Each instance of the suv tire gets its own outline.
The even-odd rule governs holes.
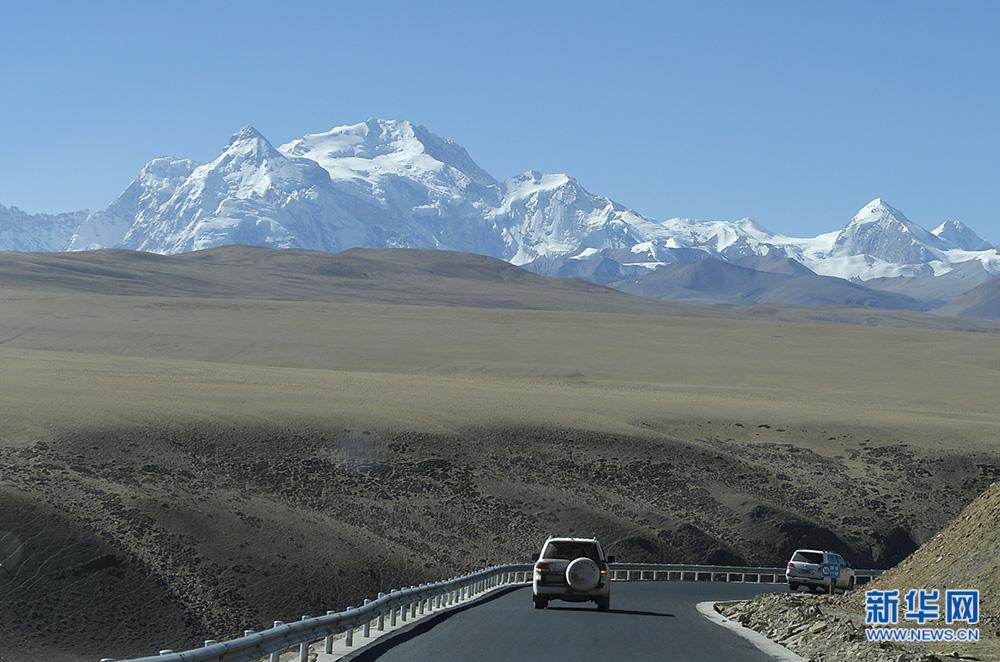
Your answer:
[[[608,611],[610,608],[610,597],[606,597],[597,601],[597,609],[600,611]]]
[[[535,609],[545,609],[548,604],[548,600],[537,596],[533,596],[533,604]]]

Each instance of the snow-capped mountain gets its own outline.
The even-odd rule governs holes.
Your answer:
[[[946,232],[948,223],[938,227],[946,229],[941,234],[929,232],[880,198],[876,198],[861,209],[844,229],[837,233],[829,252],[815,255],[823,264],[818,266],[817,272],[829,275],[849,276],[864,280],[879,277],[937,275],[949,272],[957,265],[972,260],[978,260],[989,273],[1000,273],[1000,255],[983,242],[984,249],[970,249],[962,242],[956,241]],[[979,238],[970,231],[972,237]]]
[[[484,221],[485,215],[499,204],[500,184],[477,165],[460,145],[434,135],[424,128],[405,121],[369,119],[362,123],[334,128],[327,132],[311,134],[282,145],[278,150],[290,157],[311,159],[326,170],[346,213],[373,229],[371,240],[365,246],[451,248],[504,257],[504,246],[497,231]]]
[[[395,178],[420,181],[436,193],[453,198],[495,198],[497,181],[474,162],[464,148],[452,141],[436,136],[423,127],[410,122],[370,118],[363,123],[336,127],[326,132],[310,134],[282,145],[279,150],[290,156],[305,157],[315,161],[325,168],[334,180],[363,180],[374,183]]]
[[[989,250],[993,247],[970,228],[962,222],[954,220],[947,220],[931,231],[932,234],[958,249],[969,251],[980,251]]]
[[[750,219],[735,221],[709,221],[686,219],[673,219],[653,224],[645,223],[636,225],[642,235],[659,250],[657,259],[642,262],[649,269],[679,261],[677,250],[701,251],[704,257],[712,257],[735,263],[748,256],[775,256],[793,259],[819,275],[862,281],[878,278],[935,276],[947,273],[961,263],[976,259],[987,273],[1000,273],[1000,255],[995,249],[971,250],[963,248],[953,239],[928,232],[880,198],[876,198],[861,209],[843,229],[809,238],[790,237],[768,231]],[[570,257],[597,260],[609,257],[608,251],[581,251]]]
[[[222,153],[214,161],[196,167],[153,214],[137,220],[124,237],[122,247],[161,253],[177,253],[229,244],[248,244],[282,248],[308,246],[335,251],[369,243],[369,229],[345,210],[325,170],[313,160],[285,156],[249,125],[233,135]]]
[[[487,213],[487,218],[501,233],[505,246],[504,258],[516,264],[524,264],[540,257],[573,253],[581,249],[586,250],[629,247],[643,240],[638,227],[647,222],[643,217],[609,199],[589,193],[573,178],[564,174],[543,174],[533,170],[503,181],[501,205]]]
[[[949,247],[947,243],[909,220],[906,216],[879,197],[864,206],[837,235],[830,252],[831,256],[844,256],[867,255],[893,264],[913,264],[926,263],[942,258],[942,252]]]
[[[30,215],[0,206],[0,250],[78,250],[103,247],[120,247],[170,254],[233,243],[337,251],[352,247],[409,247],[450,249],[491,255],[543,273],[631,278],[669,264],[688,264],[707,257],[733,263],[759,256],[795,260],[817,274],[857,280],[902,276],[921,277],[947,273],[958,264],[976,260],[987,273],[1000,273],[1000,256],[964,224],[949,220],[930,233],[879,198],[864,206],[842,229],[810,238],[791,237],[771,232],[750,219],[719,221],[685,219],[653,220],[610,199],[590,192],[571,176],[530,171],[499,181],[478,166],[462,146],[406,121],[373,119],[297,138],[277,148],[251,126],[236,132],[215,159],[205,164],[166,156],[150,161],[119,197],[104,210],[57,215]]]
[[[66,249],[77,229],[88,215],[88,211],[82,211],[57,214],[29,214],[16,207],[6,207],[0,204],[0,251],[58,251]]]
[[[124,246],[126,237],[132,228],[148,226],[160,208],[185,181],[199,164],[191,160],[162,157],[152,160],[143,167],[138,176],[114,202],[106,208],[92,213],[75,230],[68,246],[69,251]]]
[[[484,253],[522,264],[544,255],[566,253],[595,243],[606,246],[631,244],[617,234],[628,233],[631,222],[641,217],[608,199],[588,193],[575,179],[563,174],[543,174],[531,171],[500,182],[479,167],[462,147],[409,122],[371,119],[359,124],[337,127],[323,133],[311,134],[279,147],[287,155],[312,159],[324,167],[341,192],[359,204],[350,210],[369,224],[380,226],[392,246],[449,248]]]

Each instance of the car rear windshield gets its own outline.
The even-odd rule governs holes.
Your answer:
[[[797,562],[816,564],[823,564],[823,554],[818,552],[811,552],[799,551],[794,554],[792,561]]]
[[[601,560],[599,556],[597,546],[593,543],[570,541],[550,541],[546,546],[541,557],[547,559],[570,560],[582,557],[586,557],[596,562]]]

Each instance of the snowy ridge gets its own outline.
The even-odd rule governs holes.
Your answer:
[[[383,246],[457,249],[503,257],[503,246],[498,234],[484,223],[484,215],[499,204],[500,184],[477,165],[462,147],[409,122],[371,118],[359,124],[336,127],[326,132],[307,135],[281,146],[279,150],[287,156],[309,158],[326,170],[346,213],[373,229],[369,241],[359,245],[369,247]],[[330,250],[326,247],[310,245],[305,247]]]
[[[300,237],[310,241],[324,241],[333,249],[342,249],[364,240],[365,230],[360,223],[345,223],[327,173],[312,160],[285,157],[252,127],[245,127],[232,136],[224,151],[213,161],[196,167],[176,188],[168,198],[148,215],[137,219],[121,241],[123,247],[161,253],[176,253],[238,243],[286,248],[300,245]]]
[[[504,181],[502,198],[498,207],[486,215],[501,232],[505,246],[504,258],[520,266],[540,257],[570,253],[580,250],[629,247],[643,239],[638,227],[645,219],[609,199],[589,193],[573,178],[564,174],[546,175],[532,170]]]
[[[205,164],[165,156],[150,161],[122,194],[104,210],[56,215],[33,215],[0,206],[0,250],[81,250],[106,247],[121,247],[168,254],[230,244],[337,251],[352,247],[405,247],[451,249],[498,257],[543,273],[549,267],[567,270],[566,259],[575,258],[571,273],[636,275],[673,264],[689,264],[709,257],[732,263],[759,257],[795,260],[817,274],[859,281],[886,277],[943,275],[962,263],[977,261],[987,273],[1000,273],[1000,254],[965,225],[950,219],[929,232],[878,197],[863,207],[842,229],[806,239],[775,234],[748,218],[735,221],[685,219],[653,220],[606,197],[590,193],[573,176],[528,171],[501,182],[479,167],[463,147],[408,121],[373,119],[306,135],[276,147],[251,126],[238,130],[215,159]]]
[[[43,251],[64,250],[70,243],[76,230],[87,217],[89,212],[85,210],[59,214],[30,214],[14,206],[8,207],[0,205],[0,250],[11,251]]]
[[[199,164],[191,160],[168,157],[159,157],[146,164],[139,175],[113,203],[106,208],[92,213],[76,229],[68,246],[68,250],[87,250],[124,245],[126,236],[133,226],[141,226],[149,222],[144,220],[159,209],[185,181]]]
[[[287,155],[310,158],[325,168],[333,179],[356,179],[376,180],[390,176],[404,177],[421,181],[440,191],[465,191],[473,184],[488,188],[498,183],[477,165],[462,146],[449,140],[437,137],[425,129],[409,122],[370,118],[363,123],[336,127],[326,132],[310,134],[282,145],[279,150]]]

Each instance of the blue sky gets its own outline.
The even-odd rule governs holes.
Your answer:
[[[0,203],[39,212],[103,206],[120,192],[149,158],[164,154],[211,160],[239,126],[252,123],[275,143],[374,116],[412,120],[463,144],[482,167],[501,178],[529,169],[572,173],[587,187],[654,217],[753,218],[773,230],[808,235],[842,226],[867,200],[880,195],[929,228],[944,218],[960,218],[992,241],[1000,241],[1000,211],[996,194],[1000,178],[1000,2],[598,2],[495,3],[331,2],[93,2],[83,3],[4,3],[0,62]]]

